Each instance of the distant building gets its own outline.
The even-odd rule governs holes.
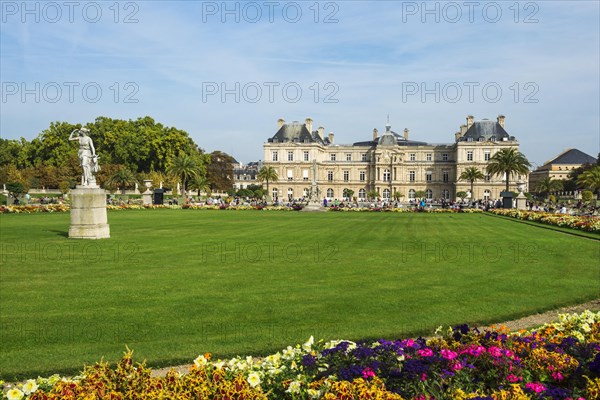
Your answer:
[[[234,189],[246,189],[250,185],[259,185],[261,184],[257,179],[258,172],[262,165],[262,161],[256,162],[250,162],[244,166],[242,163],[236,163],[234,166]]]
[[[597,159],[577,149],[567,149],[567,150],[548,161],[529,174],[529,186],[530,190],[534,191],[539,181],[547,177],[558,180],[568,179],[571,171],[576,169],[587,163],[591,164],[595,164]]]
[[[369,192],[376,191],[381,199],[392,199],[395,192],[401,193],[404,200],[415,198],[418,191],[423,191],[429,199],[455,199],[458,191],[470,192],[470,182],[457,180],[465,168],[474,166],[480,169],[487,178],[475,182],[473,199],[497,199],[505,188],[504,176],[490,176],[485,173],[487,162],[499,149],[520,147],[518,141],[504,130],[505,117],[501,115],[495,121],[484,119],[476,122],[473,116],[468,116],[466,122],[455,135],[453,143],[435,144],[409,139],[409,130],[405,128],[402,135],[392,131],[389,120],[385,127],[385,132],[380,136],[377,129],[372,130],[372,139],[351,144],[335,144],[333,132],[326,135],[323,126],[313,130],[313,119],[307,118],[304,123],[296,122],[286,123],[282,118],[277,121],[277,131],[264,145],[264,164],[274,167],[278,173],[279,180],[270,184],[271,196],[287,199],[307,197],[312,179],[314,159],[317,167],[317,181],[321,198],[342,199],[345,188],[354,191],[353,198],[366,199]],[[517,182],[521,177],[512,177],[510,190],[517,191]]]

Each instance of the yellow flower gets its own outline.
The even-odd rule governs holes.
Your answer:
[[[23,386],[23,392],[28,395],[33,393],[38,390],[38,386],[35,380],[31,379],[30,379],[26,381],[26,382]]]
[[[8,400],[19,400],[23,398],[24,397],[24,393],[21,390],[17,389],[11,389],[13,390],[9,390],[6,395]]]
[[[261,382],[259,374],[255,372],[249,374],[247,381],[253,387],[259,386]]]

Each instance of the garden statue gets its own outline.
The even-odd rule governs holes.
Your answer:
[[[96,182],[94,174],[98,172],[100,168],[98,161],[99,156],[96,153],[92,139],[88,135],[90,129],[84,128],[72,130],[68,140],[79,142],[79,146],[78,155],[83,171],[81,182],[81,186],[89,186],[94,187],[96,186]],[[77,132],[77,136],[73,136],[76,134]]]

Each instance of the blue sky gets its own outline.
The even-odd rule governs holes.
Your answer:
[[[99,116],[132,119],[147,115],[164,124],[186,130],[205,151],[224,150],[243,162],[263,159],[262,144],[275,133],[277,119],[303,121],[307,116],[336,136],[336,143],[349,143],[370,138],[373,127],[383,131],[388,113],[394,131],[410,130],[410,139],[449,144],[467,115],[491,119],[504,113],[507,131],[521,142],[521,150],[533,163],[540,164],[568,148],[577,148],[596,157],[600,143],[600,3],[596,1],[485,2],[315,1],[262,1],[252,2],[150,1],[44,2],[1,1],[1,72],[2,89],[0,133],[3,138],[34,138],[53,121],[87,123]]]

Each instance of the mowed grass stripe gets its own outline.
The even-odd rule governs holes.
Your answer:
[[[127,345],[153,365],[166,365],[189,361],[207,350],[221,357],[244,353],[263,354],[309,338],[391,338],[430,332],[441,324],[484,323],[499,321],[598,297],[600,278],[597,243],[585,239],[482,215],[445,214],[246,212],[177,210],[110,212],[111,240],[75,241],[64,238],[69,225],[69,214],[2,215],[2,264],[0,268],[0,321],[3,349],[0,359],[1,378],[74,371],[101,358],[116,361]]]

